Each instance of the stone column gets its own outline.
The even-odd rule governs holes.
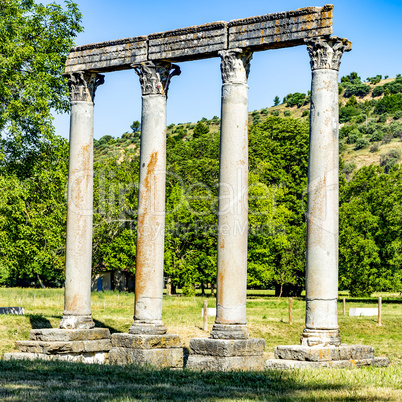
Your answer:
[[[240,339],[248,339],[248,333],[246,328],[247,252],[248,226],[248,89],[247,80],[252,52],[235,49],[220,52],[222,77],[221,122],[219,197],[218,219],[217,298],[217,313],[216,320],[211,333],[211,338]]]
[[[335,37],[327,38],[320,37],[307,41],[307,47],[311,60],[312,74],[308,186],[306,289],[306,327],[303,332],[302,339],[302,345],[308,346],[319,345],[340,345],[341,339],[337,319],[338,275],[338,257],[339,185],[338,181],[339,171],[338,104],[338,73],[342,52],[351,50],[351,43],[345,39]]]
[[[68,74],[71,103],[70,132],[69,165],[66,250],[65,281],[65,297],[63,317],[58,328],[65,329],[86,329],[93,328],[95,324],[92,319],[90,298],[91,294],[92,233],[93,203],[93,133],[94,99],[96,88],[104,82],[104,76],[95,73],[78,72]]]
[[[167,91],[171,77],[180,74],[180,70],[178,66],[167,63],[146,62],[133,65],[134,70],[139,76],[142,89],[142,108],[141,131],[138,214],[137,235],[137,248],[135,286],[135,302],[134,323],[128,331],[132,334],[163,334],[167,332],[162,322],[162,310],[164,255],[165,205],[166,149],[166,109]]]

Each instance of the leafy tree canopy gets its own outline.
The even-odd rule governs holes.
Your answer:
[[[40,148],[40,142],[50,138],[54,132],[51,113],[52,109],[58,112],[65,112],[69,109],[67,81],[62,76],[65,61],[76,35],[83,30],[81,24],[81,15],[75,3],[70,0],[66,0],[65,9],[54,3],[45,6],[32,0],[1,0],[0,5],[0,129],[2,145],[0,156],[0,163],[14,162],[8,166],[16,168],[15,162],[26,158],[25,167],[34,152]]]

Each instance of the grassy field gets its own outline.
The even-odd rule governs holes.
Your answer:
[[[132,399],[159,400],[163,399],[180,400],[345,400],[402,400],[402,335],[401,331],[402,299],[399,295],[383,294],[382,327],[377,326],[377,317],[351,317],[342,315],[342,302],[338,303],[341,332],[344,343],[372,345],[378,355],[388,356],[391,361],[389,368],[369,368],[346,370],[321,370],[269,371],[257,373],[195,373],[184,371],[153,370],[148,368],[104,366],[46,362],[0,362],[0,400],[75,400],[84,398],[90,400],[128,400]],[[57,327],[63,311],[63,291],[58,289],[14,289],[0,288],[0,306],[20,306],[25,308],[25,316],[0,315],[0,355],[15,350],[14,341],[27,339],[31,328]],[[288,324],[288,300],[275,298],[269,292],[249,291],[248,304],[248,325],[251,336],[266,339],[266,358],[272,357],[274,347],[280,344],[298,344],[304,325],[305,303],[303,299],[293,299],[293,325]],[[201,310],[204,298],[198,297],[166,297],[164,299],[164,323],[170,332],[179,334],[185,347],[192,337],[207,337],[209,333],[202,330]],[[132,323],[134,296],[127,293],[105,292],[92,294],[92,312],[97,326],[106,326],[113,332],[126,332]],[[377,298],[353,299],[341,293],[339,298],[346,297],[348,307],[377,307]],[[215,298],[208,297],[208,307],[215,307]],[[209,317],[209,331],[212,327],[213,318]]]

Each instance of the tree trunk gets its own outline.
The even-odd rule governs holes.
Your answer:
[[[41,279],[39,275],[40,274],[37,274],[37,278],[40,285],[42,289],[45,289],[46,288]]]
[[[297,284],[294,285],[290,284],[282,284],[276,283],[275,286],[275,297],[300,297],[303,289],[303,287]]]

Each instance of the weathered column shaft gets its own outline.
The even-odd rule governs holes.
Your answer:
[[[91,294],[92,233],[93,203],[93,118],[94,106],[93,101],[96,87],[103,83],[103,77],[93,73],[74,73],[68,75],[71,99],[68,195],[67,220],[66,260],[65,273],[65,298],[63,318],[60,324],[60,328],[69,329],[93,328],[95,324],[92,319],[90,298]]]
[[[148,62],[132,65],[139,76],[142,88],[142,110],[140,160],[139,195],[137,233],[137,248],[135,286],[135,302],[134,323],[130,329],[129,333],[142,333],[159,334],[167,332],[162,322],[163,275],[164,267],[165,196],[166,160],[166,93],[171,76],[179,74],[178,66],[174,66],[174,73],[169,73],[171,67],[170,63],[155,64]]]
[[[221,129],[218,224],[217,301],[217,311],[216,322],[210,335],[214,338],[247,338],[246,322],[247,258],[248,222],[248,90],[247,79],[251,55],[250,51],[243,53],[239,50],[220,52],[223,83],[221,105]]]
[[[333,38],[318,38],[307,43],[311,59],[312,71],[309,162],[308,183],[307,236],[306,291],[306,328],[303,333],[302,344],[308,345],[319,344],[328,344],[339,345],[341,341],[337,319],[338,277],[338,264],[339,178],[338,81],[338,73],[340,61],[343,51],[349,50],[350,43],[343,39]]]
[[[339,184],[338,180],[339,170],[338,127],[338,71],[322,69],[312,71],[311,110],[311,121],[308,180],[308,205],[307,268],[306,276],[307,308],[306,324],[307,328],[322,329],[337,329],[338,265],[338,222]]]

